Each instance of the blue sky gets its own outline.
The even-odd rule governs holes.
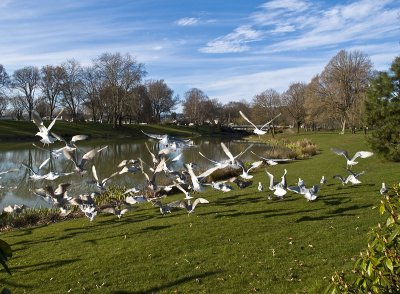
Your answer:
[[[368,55],[377,70],[387,70],[395,56],[400,55],[400,1],[389,0],[309,1],[283,0],[262,1],[182,0],[125,0],[35,0],[0,0],[0,61],[10,75],[16,69],[29,65],[60,64],[73,57],[84,66],[101,54],[107,52],[129,53],[145,66],[148,73],[145,79],[164,79],[174,92],[182,97],[186,91],[193,87],[201,89],[211,98],[217,98],[223,103],[244,99],[250,102],[254,95],[271,88],[283,93],[292,82],[309,82],[313,76],[321,72],[330,59],[341,50],[359,50]]]

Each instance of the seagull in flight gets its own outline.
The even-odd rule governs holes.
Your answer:
[[[168,207],[175,208],[181,208],[186,209],[186,210],[188,213],[188,215],[194,212],[195,209],[198,204],[206,204],[210,202],[206,199],[202,198],[196,198],[192,204],[190,199],[186,201],[180,200],[175,201],[168,204]]]
[[[48,127],[45,127],[43,122],[42,119],[39,114],[35,111],[32,112],[32,120],[39,129],[39,132],[36,133],[36,136],[39,136],[43,139],[39,140],[44,144],[51,144],[55,142],[57,140],[51,132],[50,132],[56,121],[59,116],[60,116],[64,109],[62,109],[49,125]]]
[[[105,185],[111,178],[118,174],[119,174],[119,171],[115,172],[108,177],[101,180],[101,181],[99,180],[95,166],[94,164],[92,167],[92,172],[94,180],[88,181],[88,183],[92,184],[96,184],[97,188],[99,188],[101,192],[106,190]]]
[[[276,165],[280,162],[285,162],[294,161],[294,159],[290,159],[288,158],[284,159],[280,159],[276,158],[277,159],[268,158],[258,155],[252,151],[249,151],[253,154],[260,158],[264,161],[269,165],[274,166],[272,165]]]
[[[351,174],[346,177],[342,177],[341,175],[336,175],[332,177],[341,181],[342,185],[344,185],[350,182],[354,185],[356,184],[360,184],[361,182],[358,178],[358,177],[366,172],[363,171],[359,173],[355,173],[348,169],[346,170]]]
[[[262,160],[260,161],[253,162],[250,167],[246,169],[244,165],[244,163],[239,160],[237,160],[237,161],[239,165],[242,169],[242,174],[239,176],[245,179],[250,179],[254,176],[249,174],[250,170],[254,169],[260,166],[263,162]]]
[[[29,179],[33,180],[34,181],[40,180],[45,178],[46,176],[47,178],[47,174],[45,175],[40,175],[39,172],[50,160],[50,156],[49,158],[45,159],[38,168],[36,172],[33,167],[24,163],[22,163],[22,167],[23,166],[28,169],[29,169],[31,173],[30,174]]]
[[[52,132],[51,134],[59,141],[61,141],[65,143],[65,145],[63,148],[67,149],[69,151],[73,151],[77,149],[77,146],[74,144],[78,141],[85,140],[89,137],[86,135],[74,135],[68,143],[65,139],[58,135]]]
[[[82,175],[87,172],[86,171],[84,167],[87,161],[93,159],[96,154],[108,147],[109,146],[105,146],[105,147],[93,149],[83,155],[81,160],[79,163],[75,158],[73,154],[74,151],[76,154],[76,150],[72,151],[65,149],[63,151],[64,156],[69,160],[70,160],[74,163],[75,167],[75,171],[81,175]]]
[[[373,155],[373,152],[367,151],[360,151],[356,152],[352,158],[350,158],[347,151],[345,150],[340,149],[336,148],[331,148],[331,152],[332,151],[338,155],[342,155],[346,158],[347,168],[351,168],[352,166],[357,164],[358,162],[355,161],[358,157],[363,158],[367,158]]]
[[[288,190],[296,193],[301,194],[308,200],[306,201],[313,201],[317,199],[317,194],[319,191],[319,187],[318,185],[314,185],[310,188],[306,188],[303,184],[302,186],[290,186],[287,188]]]
[[[277,118],[282,114],[280,113],[272,119],[264,124],[261,128],[259,128],[253,123],[248,119],[242,111],[239,111],[240,115],[249,123],[254,127],[253,133],[257,134],[258,135],[263,135],[267,133],[267,131],[262,130],[266,127],[270,128],[269,127],[269,125]]]

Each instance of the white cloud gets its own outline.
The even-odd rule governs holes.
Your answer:
[[[290,0],[273,0],[265,3],[260,6],[263,8],[269,10],[278,9],[282,9],[292,11],[297,11],[301,12],[307,9],[310,5],[309,3],[304,1]]]
[[[283,25],[277,25],[276,28],[270,31],[272,33],[284,33],[291,32],[295,31],[295,27],[292,25],[287,25],[281,24]]]
[[[198,23],[200,19],[198,18],[188,17],[184,17],[186,18],[182,18],[176,21],[175,23],[180,26],[192,26],[198,24]]]
[[[254,42],[260,40],[264,33],[262,31],[253,29],[248,25],[244,25],[236,28],[233,32],[221,37],[219,37],[207,43],[206,47],[200,48],[200,52],[207,53],[228,53],[243,52],[248,50],[250,48],[246,44],[250,42]]]

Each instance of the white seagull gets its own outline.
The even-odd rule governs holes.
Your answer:
[[[286,178],[287,170],[285,169],[282,177],[280,182],[274,182],[274,176],[270,173],[267,170],[266,172],[270,180],[269,190],[274,191],[274,195],[282,199],[285,194],[286,196],[287,191],[285,190],[287,187]]]
[[[98,188],[102,191],[104,191],[106,190],[105,186],[107,182],[108,181],[113,177],[119,173],[118,171],[116,172],[115,172],[108,177],[101,180],[101,181],[99,180],[95,166],[94,164],[92,167],[92,172],[94,180],[88,181],[89,184],[96,184],[97,188]]]
[[[268,158],[258,155],[252,151],[249,151],[253,154],[260,158],[264,161],[269,165],[274,166],[272,165],[276,165],[280,162],[285,162],[294,161],[294,159],[290,159],[288,158],[284,159],[272,158]]]
[[[332,151],[338,155],[342,155],[346,158],[347,168],[351,168],[352,166],[357,164],[358,162],[355,161],[358,157],[363,158],[367,158],[373,155],[373,152],[367,151],[357,151],[351,159],[348,155],[348,152],[345,150],[340,149],[336,148],[331,148],[331,152]]]
[[[266,123],[260,128],[259,128],[253,123],[244,115],[242,111],[239,111],[240,115],[248,122],[254,127],[253,133],[257,134],[258,135],[263,135],[267,133],[267,131],[263,131],[263,128],[268,127],[269,129],[269,126],[275,119],[281,115],[281,113],[280,113],[272,119]]]
[[[39,129],[39,132],[36,133],[36,136],[40,136],[42,138],[40,141],[45,144],[50,144],[54,143],[57,139],[50,133],[51,129],[54,125],[57,119],[63,111],[65,109],[62,109],[49,125],[48,127],[45,127],[41,118],[39,114],[35,111],[32,112],[32,120],[36,125]]]
[[[242,174],[239,176],[245,179],[250,179],[254,176],[249,174],[250,170],[254,169],[260,166],[263,162],[261,159],[261,161],[257,161],[252,163],[249,168],[246,169],[244,165],[241,161],[237,160],[237,161],[239,165],[242,169]]]

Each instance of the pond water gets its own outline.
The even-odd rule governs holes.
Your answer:
[[[88,183],[92,178],[91,166],[95,165],[99,178],[102,179],[121,169],[116,166],[124,159],[136,159],[141,158],[146,164],[145,171],[152,165],[151,156],[146,147],[146,142],[152,152],[156,153],[164,146],[156,141],[151,139],[145,140],[105,141],[100,142],[90,141],[77,144],[81,151],[79,157],[90,149],[108,146],[108,148],[98,153],[94,159],[86,163],[85,167],[88,171],[83,177],[76,173],[61,177],[53,181],[45,180],[34,181],[29,179],[30,171],[21,164],[23,163],[31,166],[36,170],[41,163],[49,157],[50,152],[36,148],[31,143],[19,144],[17,149],[0,152],[0,172],[10,169],[17,169],[19,171],[0,175],[0,210],[11,204],[24,204],[29,207],[46,207],[50,205],[40,197],[36,196],[33,191],[38,188],[42,188],[49,184],[55,188],[60,183],[72,183],[68,190],[68,195],[75,197],[84,193],[99,192],[98,188],[93,184]],[[194,139],[194,146],[179,148],[170,157],[182,153],[180,160],[171,164],[170,168],[176,170],[182,170],[185,163],[197,163],[196,172],[199,173],[213,166],[213,164],[199,155],[199,151],[209,158],[216,160],[223,160],[227,158],[220,145],[221,139],[212,138],[208,139]],[[143,184],[145,179],[141,173],[134,174],[128,173],[113,177],[107,185],[122,185],[128,188],[139,186]],[[64,172],[74,171],[74,164],[62,155],[56,159],[52,158],[46,166],[41,169],[40,174],[44,174],[51,171]],[[243,141],[230,140],[232,141],[223,141],[234,156],[247,148],[250,143]],[[254,144],[251,151],[261,155],[267,150],[268,146],[263,144]],[[256,156],[247,151],[240,159],[245,162],[259,160]],[[61,148],[62,144],[58,142],[50,146],[54,149]],[[36,145],[43,145],[39,142],[35,142]]]

